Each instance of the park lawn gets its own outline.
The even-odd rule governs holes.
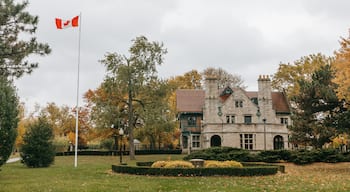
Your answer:
[[[129,175],[112,173],[110,165],[119,163],[119,157],[107,156],[78,156],[78,167],[74,168],[74,156],[64,156],[55,158],[55,164],[48,168],[28,168],[19,163],[20,162],[3,165],[0,172],[0,191],[7,191],[11,192],[20,191],[107,191],[153,191],[199,191],[203,192],[212,191],[350,191],[350,163],[327,164],[323,163],[317,163],[305,166],[298,166],[291,164],[286,164],[286,173],[280,173],[271,176],[249,177],[175,177],[145,176]],[[137,161],[153,161],[155,160],[180,159],[184,156],[178,155],[146,155],[142,156],[137,156]],[[129,165],[135,165],[135,161],[129,161],[128,157],[124,158]]]

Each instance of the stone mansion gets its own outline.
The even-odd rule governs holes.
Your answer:
[[[258,91],[246,91],[237,87],[230,87],[220,88],[216,77],[205,79],[205,90],[191,89],[181,89],[176,92],[176,103],[181,132],[181,136],[180,141],[183,152],[189,152],[189,150],[195,150],[217,146],[225,146],[253,150],[262,150],[285,149],[289,148],[287,127],[291,122],[290,116],[291,112],[286,96],[283,92],[273,92],[271,86],[271,79],[267,76],[263,75],[258,78]]]

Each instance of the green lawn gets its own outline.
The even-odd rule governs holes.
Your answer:
[[[350,191],[350,163],[328,164],[321,163],[305,166],[296,166],[292,164],[285,164],[287,173],[270,176],[256,177],[176,177],[142,176],[117,174],[111,172],[111,165],[119,163],[119,157],[103,156],[79,156],[78,161],[78,168],[74,168],[74,156],[66,157],[56,157],[54,165],[48,168],[41,168],[33,169],[25,167],[20,162],[8,164],[1,167],[0,176],[0,191],[7,191],[11,192],[20,191],[112,191],[181,191],[199,191],[203,192],[212,191]],[[150,155],[148,156],[137,156],[137,161],[154,161],[152,160],[182,159],[181,155]],[[128,157],[125,158],[129,165],[135,164],[135,161],[128,161]]]

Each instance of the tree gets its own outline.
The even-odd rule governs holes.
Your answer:
[[[349,38],[345,38],[341,37],[340,43],[340,47],[341,46],[339,50],[335,52],[335,61],[333,66],[335,69],[335,76],[334,81],[338,86],[337,90],[337,94],[340,99],[344,99],[349,105],[350,101],[350,88],[349,90],[350,84],[350,36]]]
[[[170,94],[170,87],[166,81],[154,80],[147,86],[143,99],[148,102],[147,103],[141,112],[140,116],[142,117],[143,123],[143,128],[139,130],[139,137],[148,140],[150,144],[150,148],[153,149],[158,145],[158,150],[163,144],[168,146],[173,144],[172,143],[169,138],[172,138],[174,132],[175,124],[174,119],[175,115],[171,113],[170,107],[168,102]]]
[[[313,73],[310,80],[305,80],[303,79],[297,82],[300,88],[299,93],[291,99],[296,103],[296,107],[293,112],[293,124],[290,128],[291,132],[291,142],[298,144],[310,144],[319,149],[325,143],[330,141],[331,137],[336,134],[336,128],[334,121],[339,111],[339,106],[343,105],[339,101],[336,95],[336,86],[332,81],[334,76],[334,72],[331,67],[331,65],[325,65]]]
[[[218,84],[222,87],[220,88],[224,88],[228,86],[232,88],[235,87],[239,87],[244,89],[247,88],[243,85],[243,81],[241,77],[240,76],[231,74],[221,68],[215,68],[209,67],[202,72],[202,76],[205,78],[209,77],[213,77],[213,76],[218,78]]]
[[[188,72],[187,72],[183,75],[181,75],[169,78],[168,80],[168,84],[176,91],[176,89],[199,89],[203,86],[201,86],[202,75],[196,70],[192,70]]]
[[[30,122],[30,118],[25,118],[25,113],[24,115],[25,107],[24,103],[20,103],[18,108],[19,110],[18,118],[19,120],[17,127],[17,135],[15,143],[16,150],[21,148],[21,147],[23,143],[23,135],[25,134],[25,130],[28,125]]]
[[[48,45],[42,43],[38,43],[36,38],[32,36],[36,32],[37,28],[38,21],[38,16],[33,16],[24,10],[28,6],[28,2],[26,1],[22,3],[15,4],[13,0],[0,0],[0,76],[11,76],[20,77],[26,73],[32,73],[33,69],[38,67],[38,63],[31,63],[28,61],[24,61],[28,56],[32,54],[45,55],[49,54],[51,51]],[[29,38],[28,40],[24,40],[25,38]]]
[[[0,76],[0,166],[2,166],[8,159],[13,149],[14,143],[16,138],[17,130],[16,131],[18,120],[18,100],[16,94],[15,88],[11,84],[4,76]]]
[[[272,80],[272,84],[273,88],[277,89],[280,91],[285,91],[290,99],[300,93],[300,88],[299,81],[307,81],[311,80],[312,74],[322,66],[329,65],[333,62],[334,58],[325,56],[320,53],[317,54],[311,54],[307,56],[302,57],[298,60],[294,61],[294,64],[286,63],[288,64],[282,63],[280,64],[278,70],[274,75]]]
[[[75,143],[75,120],[76,108],[72,109],[67,106],[63,106],[59,107],[54,103],[48,103],[46,107],[41,110],[41,114],[45,116],[48,122],[51,126],[53,128],[55,140],[62,140],[62,137],[69,136],[68,138],[71,143]],[[89,112],[87,108],[79,108],[79,112],[78,143],[78,148],[84,148],[87,144],[87,140],[91,127],[90,123]]]
[[[24,143],[23,144],[21,153],[22,163],[29,167],[47,167],[51,165],[54,161],[55,155],[55,148],[52,142],[53,138],[53,131],[51,126],[45,117],[39,117],[39,119],[29,126],[25,134],[23,139]]]
[[[161,65],[163,62],[163,57],[167,52],[167,50],[163,48],[163,44],[156,42],[149,42],[147,38],[143,36],[139,36],[132,40],[133,44],[129,50],[130,55],[128,56],[116,53],[108,53],[101,62],[107,69],[106,81],[111,83],[117,87],[119,95],[126,97],[122,99],[122,102],[126,104],[128,132],[129,136],[130,154],[130,159],[135,159],[134,140],[134,128],[136,121],[134,106],[139,105],[143,105],[145,104],[140,97],[143,89],[146,84],[157,77],[156,65]]]

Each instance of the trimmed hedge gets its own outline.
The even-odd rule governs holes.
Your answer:
[[[78,155],[98,156],[110,156],[114,155],[115,156],[120,154],[120,151],[107,151],[89,150],[78,150]],[[157,154],[181,154],[182,152],[182,150],[137,150],[136,149],[135,154],[138,155]],[[68,151],[64,152],[58,152],[57,151],[56,156],[68,156],[73,155],[76,153],[73,151]],[[123,155],[129,155],[129,151],[122,151]]]
[[[272,175],[277,173],[279,167],[273,166],[264,166],[262,165],[254,167],[248,167],[238,168],[234,167],[226,168],[158,168],[142,167],[128,166],[116,165],[112,165],[112,169],[114,172],[121,173],[141,175],[169,176],[253,176]]]
[[[146,166],[148,167],[152,166],[153,162],[154,164],[154,161],[151,161],[147,162],[136,162],[136,165],[139,166]]]
[[[277,164],[279,165],[275,164],[269,164],[261,162],[253,163],[255,162],[243,162],[241,163],[244,167],[257,166],[270,166],[277,167],[279,172],[284,173],[285,173],[285,166],[283,165]]]
[[[78,151],[78,155],[96,156],[109,156],[118,154],[119,156],[119,152],[113,151]],[[58,152],[57,151],[56,156],[71,156],[75,154],[75,152],[73,151],[70,151],[66,152]]]
[[[249,151],[241,149],[228,147],[214,147],[210,148],[197,151],[192,152],[191,154],[185,157],[184,156],[184,160],[196,159],[213,160],[224,161],[229,160],[233,160],[241,162],[247,162],[252,161],[256,159],[255,155],[250,153]]]
[[[194,159],[215,160],[224,161],[229,160],[233,160],[241,162],[265,162],[269,163],[288,162],[292,162],[299,165],[310,164],[314,162],[324,162],[329,163],[346,162],[350,162],[350,153],[341,153],[337,150],[333,149],[326,149],[304,150],[299,150],[295,151],[287,150],[273,150],[258,152],[253,153],[253,152],[246,150],[227,147],[215,147],[193,152],[184,158],[184,160]]]

